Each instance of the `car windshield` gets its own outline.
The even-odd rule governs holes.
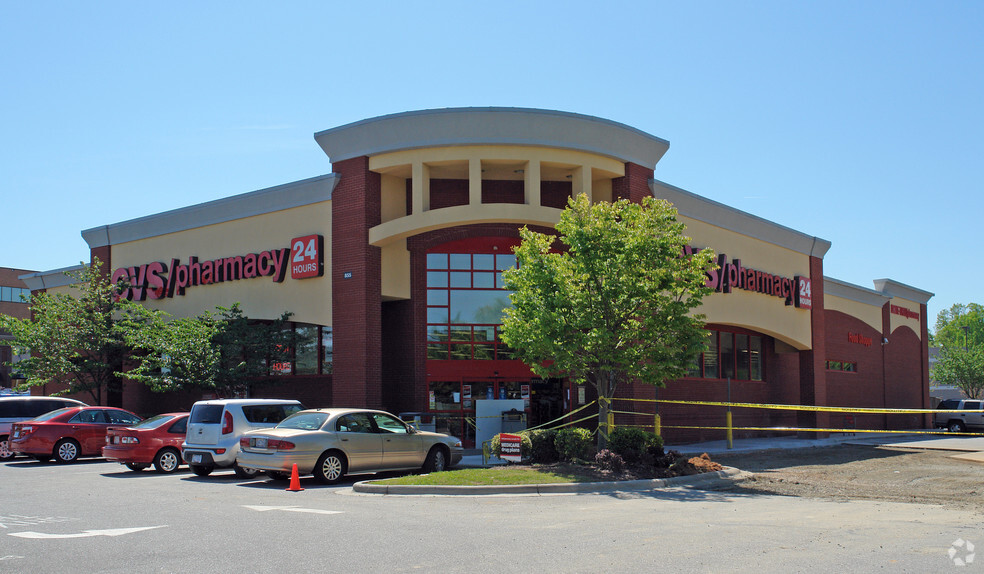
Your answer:
[[[316,430],[320,428],[327,419],[329,415],[325,413],[305,413],[297,413],[288,417],[278,424],[276,428],[306,430]]]
[[[158,415],[141,421],[139,423],[132,425],[132,428],[147,429],[155,429],[165,424],[169,421],[173,420],[174,416],[172,415]]]
[[[56,417],[70,411],[74,408],[63,408],[61,409],[55,410],[39,416],[33,419],[35,421],[46,421]]]

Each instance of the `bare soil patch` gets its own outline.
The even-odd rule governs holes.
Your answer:
[[[846,500],[872,500],[932,504],[984,513],[984,464],[951,458],[953,451],[922,450],[893,447],[839,445],[827,447],[718,454],[713,457],[716,462],[754,473],[753,478],[730,487],[727,491]]]

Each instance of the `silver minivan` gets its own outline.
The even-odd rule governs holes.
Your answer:
[[[14,454],[9,447],[9,435],[12,423],[29,420],[46,413],[66,407],[89,406],[82,402],[72,399],[60,397],[36,396],[1,396],[0,401],[0,462],[14,459]]]
[[[191,408],[185,441],[182,445],[182,459],[197,476],[207,476],[216,468],[233,468],[239,477],[250,478],[258,474],[258,470],[241,467],[236,463],[241,435],[250,430],[271,428],[288,416],[305,409],[299,401],[278,399],[217,399],[196,402]]]

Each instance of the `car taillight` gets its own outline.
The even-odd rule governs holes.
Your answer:
[[[243,437],[239,440],[240,445],[240,449],[249,447],[249,438]]]
[[[33,432],[34,428],[33,426],[20,426],[21,436],[25,435],[29,433]]]
[[[231,412],[227,410],[224,414],[222,432],[222,434],[229,434],[233,432],[233,418]]]
[[[129,436],[123,436],[120,440],[121,444],[139,444],[139,441],[137,437]]]
[[[267,446],[269,449],[282,450],[290,450],[295,448],[295,444],[291,442],[284,440],[272,440],[268,440]]]

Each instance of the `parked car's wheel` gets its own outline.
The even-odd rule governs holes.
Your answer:
[[[446,471],[447,463],[447,457],[444,450],[438,446],[434,446],[428,454],[422,469],[426,473]]]
[[[53,450],[53,454],[57,462],[64,463],[70,463],[76,461],[80,453],[80,445],[72,439],[62,439],[56,443]]]
[[[333,484],[338,482],[344,475],[347,469],[347,464],[343,454],[338,451],[327,451],[321,455],[314,469],[314,475],[316,479],[325,484]]]
[[[9,445],[9,437],[5,435],[0,437],[0,462],[4,462],[14,459],[14,453],[10,450]]]
[[[190,468],[194,474],[198,476],[203,477],[210,475],[214,469],[214,467],[210,465],[190,465]]]
[[[290,479],[290,474],[285,472],[275,471],[265,471],[265,473],[270,479],[281,481]]]
[[[955,432],[959,433],[961,432],[965,432],[965,427],[963,421],[951,421],[947,428],[949,432]]]
[[[236,475],[241,478],[254,478],[259,475],[260,471],[256,469],[246,467],[242,467],[238,464],[234,464],[234,470]]]
[[[131,470],[137,472],[143,471],[145,469],[149,466],[148,464],[138,463],[127,463],[124,465]]]
[[[173,472],[177,469],[181,462],[180,454],[176,449],[170,448],[163,448],[155,456],[153,463],[157,471],[157,472],[166,474]]]

